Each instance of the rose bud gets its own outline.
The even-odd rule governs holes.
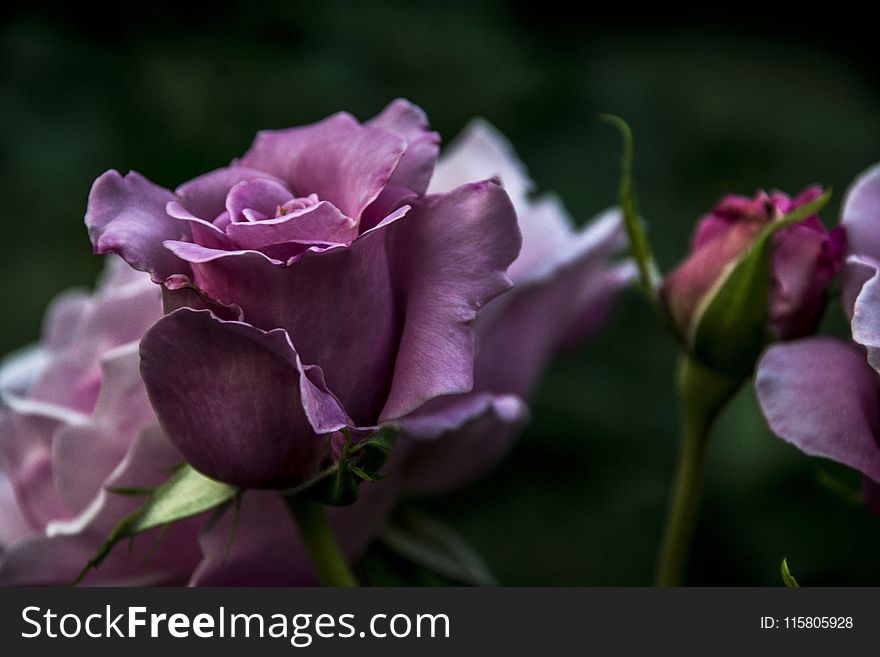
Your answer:
[[[752,279],[742,306],[727,303],[727,298],[716,304],[711,319],[714,324],[706,331],[707,310],[720,292],[734,294],[729,287],[723,290],[732,272],[785,216],[821,198],[821,188],[811,186],[793,200],[781,192],[759,193],[752,199],[740,196],[727,196],[707,215],[700,220],[693,238],[691,255],[662,282],[660,296],[676,330],[703,363],[720,371],[740,369],[747,373],[767,341],[787,340],[810,334],[815,330],[825,305],[828,286],[841,267],[845,243],[844,229],[838,226],[828,233],[815,214],[781,228],[769,236],[770,260],[769,277]],[[709,344],[711,354],[701,351],[701,345]],[[740,276],[751,274],[740,269]],[[749,325],[753,318],[759,325]]]
[[[162,287],[167,314],[148,331],[141,344],[141,374],[163,430],[194,468],[213,479],[244,488],[295,488],[333,466],[347,446],[380,425],[396,422],[437,396],[468,392],[473,384],[473,323],[479,309],[511,286],[505,270],[519,253],[520,237],[513,206],[496,180],[473,181],[442,194],[425,194],[438,151],[438,136],[430,131],[423,111],[404,101],[396,101],[364,125],[343,112],[308,126],[261,132],[243,158],[168,191],[133,172],[124,177],[111,170],[94,182],[85,219],[96,252],[120,254],[132,267],[149,272]]]
[[[757,366],[756,388],[761,407],[771,429],[781,438],[810,455],[828,458],[856,469],[863,474],[865,500],[880,515],[880,348],[880,166],[875,166],[859,178],[851,188],[843,205],[842,222],[847,234],[847,263],[843,277],[843,295],[844,309],[851,321],[852,342],[825,337],[812,337],[769,348]]]
[[[523,237],[523,249],[509,271],[515,288],[489,303],[476,320],[477,354],[472,392],[435,399],[404,422],[404,446],[401,469],[406,488],[423,492],[468,483],[498,461],[517,434],[526,413],[524,400],[529,396],[546,366],[560,351],[589,337],[604,324],[617,293],[634,279],[635,269],[631,261],[615,263],[614,257],[625,244],[620,212],[612,208],[578,230],[558,198],[553,194],[531,197],[534,184],[508,141],[487,122],[474,120],[442,155],[429,189],[440,193],[451,189],[470,179],[498,176],[513,201]]]

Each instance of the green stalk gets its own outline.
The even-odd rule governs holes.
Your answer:
[[[657,564],[655,582],[657,586],[677,586],[681,585],[700,503],[705,475],[709,436],[714,422],[722,408],[738,389],[743,379],[728,377],[705,367],[686,354],[681,358],[678,375],[678,393],[681,406],[681,417],[682,429],[679,456]]]
[[[312,564],[318,576],[319,583],[324,586],[347,587],[355,587],[357,584],[336,542],[322,505],[296,496],[285,496],[284,499],[299,531]]]

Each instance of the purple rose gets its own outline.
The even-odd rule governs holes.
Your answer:
[[[48,308],[42,344],[5,359],[0,374],[0,585],[67,585],[104,542],[113,526],[139,506],[143,500],[109,493],[105,487],[143,488],[160,484],[183,458],[160,431],[138,371],[138,340],[162,314],[159,288],[148,277],[113,257],[93,297],[81,292],[64,293]],[[136,538],[131,556],[123,546],[113,550],[101,567],[87,576],[85,584],[116,585],[173,584],[216,585],[296,585],[316,583],[302,542],[278,494],[250,490],[243,498],[233,544],[226,554],[232,515],[209,527],[204,516],[170,526],[157,543],[157,531]],[[344,553],[351,559],[359,554],[387,516],[397,496],[396,482],[391,479],[366,486],[355,505],[330,509],[329,517]]]
[[[876,166],[856,180],[843,204],[842,220],[847,236],[847,265],[844,272],[843,289],[844,308],[851,321],[853,343],[826,337],[814,337],[771,347],[759,362],[756,387],[762,410],[773,432],[810,455],[829,458],[854,468],[864,475],[866,500],[880,513],[880,323],[880,171],[880,166]]]
[[[822,195],[819,187],[810,187],[793,200],[781,192],[759,193],[753,199],[732,195],[726,197],[707,215],[701,219],[694,234],[691,255],[663,280],[661,296],[675,323],[683,335],[690,335],[694,317],[704,300],[731,264],[744,254],[766,225]],[[777,340],[797,338],[813,332],[824,308],[827,287],[842,265],[845,239],[841,226],[828,233],[816,216],[811,217],[779,230],[773,238],[773,253],[771,261],[772,280],[768,302],[768,329]]]
[[[164,432],[193,466],[212,478],[248,488],[289,487],[307,481],[335,460],[346,430],[356,437],[379,424],[399,420],[435,397],[469,391],[473,385],[473,323],[477,310],[511,285],[505,271],[520,249],[520,237],[511,201],[496,181],[471,182],[441,194],[425,194],[439,148],[422,110],[400,99],[363,125],[344,112],[309,126],[259,133],[248,152],[229,166],[198,177],[170,192],[133,173],[106,172],[94,183],[85,219],[97,253],[117,253],[161,284],[167,314],[147,332],[141,344],[141,374]]]
[[[440,160],[428,191],[443,192],[473,178],[498,176],[514,203],[523,237],[523,250],[508,271],[514,283],[513,290],[491,302],[480,314],[475,325],[477,345],[473,392],[435,399],[406,420],[404,449],[398,454],[403,481],[409,490],[427,491],[468,483],[496,462],[512,441],[525,415],[524,399],[529,395],[545,366],[562,348],[588,336],[605,321],[614,295],[634,278],[633,263],[613,264],[612,257],[625,244],[620,214],[610,209],[582,230],[576,230],[558,198],[551,194],[532,199],[533,184],[508,141],[486,122],[473,121]]]

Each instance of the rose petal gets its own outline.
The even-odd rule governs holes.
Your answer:
[[[209,248],[220,249],[235,249],[234,245],[222,230],[213,224],[194,215],[177,202],[170,202],[166,207],[167,214],[173,218],[188,222],[188,228],[195,243]]]
[[[45,347],[52,350],[61,350],[77,342],[80,337],[76,331],[72,331],[71,327],[77,325],[90,304],[90,296],[86,291],[74,289],[62,292],[51,301],[46,311],[42,331],[42,337]],[[123,262],[123,266],[130,270],[129,266],[119,259],[113,257],[112,260]]]
[[[314,434],[335,431],[352,423],[326,388],[317,368],[304,368],[284,330],[265,332],[247,324],[220,320],[209,311],[181,309],[165,316],[148,331],[141,342],[141,371],[152,404],[167,435],[194,467],[212,478],[244,487],[280,487],[302,483],[330,464],[330,439]]]
[[[817,230],[807,222],[784,228],[775,235],[775,248],[772,260],[773,288],[770,297],[769,322],[783,338],[799,337],[814,330],[826,300],[822,292],[837,273],[837,268],[827,261],[827,238],[824,229]]]
[[[271,258],[260,252],[252,250],[243,250],[229,251],[211,248],[189,242],[177,241],[166,241],[163,246],[190,264],[201,264],[245,254],[256,256],[270,264],[279,265],[285,264],[281,261]],[[201,278],[197,272],[194,277],[197,282]],[[181,280],[178,275],[172,280]]]
[[[427,188],[432,176],[439,152],[440,137],[436,132],[430,131],[427,116],[421,108],[403,99],[396,99],[391,103],[378,115],[365,124],[394,130],[404,136],[408,143],[406,152],[398,164],[389,182],[389,186],[409,189],[418,194],[423,194]],[[492,173],[470,180],[491,177]]]
[[[0,444],[0,461],[4,462],[9,481],[15,492],[20,512],[34,528],[41,529],[54,519],[70,517],[70,512],[64,501],[59,495],[54,483],[51,455],[51,436],[63,423],[57,419],[24,413],[8,408],[0,414],[0,435],[4,436]]]
[[[426,493],[462,486],[476,479],[497,462],[508,448],[528,413],[524,401],[513,395],[494,395],[490,393],[473,393],[435,399],[402,420],[401,425],[404,436],[397,450],[395,472],[400,471],[400,485],[409,492]]]
[[[175,273],[188,273],[188,266],[162,246],[162,241],[170,239],[178,239],[188,234],[186,227],[166,214],[166,205],[176,199],[171,192],[150,182],[139,174],[132,172],[123,177],[116,170],[110,170],[101,175],[94,183],[90,192],[85,220],[94,249],[96,253],[117,253],[136,269],[149,272],[157,282]]]
[[[240,304],[246,321],[265,330],[285,328],[304,362],[320,365],[331,389],[358,425],[373,425],[386,400],[399,334],[399,317],[389,270],[386,233],[409,209],[405,206],[374,229],[362,235],[349,246],[322,253],[306,253],[288,268],[256,251],[232,253],[197,251],[190,245],[168,245],[194,263],[197,285],[213,298],[227,304]]]
[[[445,193],[474,180],[481,180],[497,176],[508,193],[518,213],[526,209],[528,193],[534,188],[534,184],[528,176],[525,165],[520,161],[511,143],[492,125],[481,119],[473,119],[444,151],[443,156],[437,165],[429,189],[429,193]]]
[[[406,149],[406,141],[398,133],[375,126],[362,126],[349,114],[339,113],[319,122],[306,126],[258,133],[251,147],[241,160],[242,165],[266,171],[282,179],[297,196],[306,196],[315,192],[321,200],[329,201],[347,216],[357,219],[388,183]]]
[[[852,322],[852,335],[854,340],[867,348],[869,363],[880,372],[880,264],[865,258],[859,258],[859,264],[865,270],[872,271],[871,276],[863,285],[853,307]]]
[[[848,191],[843,204],[841,222],[846,231],[847,253],[880,262],[880,202],[880,163],[869,169],[856,179]],[[843,295],[847,312],[851,312],[852,304],[863,284],[871,274],[857,265],[846,267],[843,278]]]
[[[6,474],[0,468],[0,560],[3,554],[12,545],[31,536],[35,532],[20,510],[17,499],[12,486]]]
[[[49,352],[41,345],[37,344],[26,347],[6,355],[0,362],[0,406],[12,398],[20,398],[26,396],[36,380],[42,375],[50,361]]]
[[[435,396],[468,392],[473,384],[473,335],[470,327],[480,307],[510,287],[510,281],[504,272],[518,254],[521,243],[514,210],[506,193],[496,182],[487,181],[463,186],[447,194],[427,197],[417,205],[406,219],[389,226],[389,257],[393,270],[392,279],[402,285],[401,297],[406,318],[395,363],[392,387],[379,421],[402,417]]]
[[[15,544],[0,562],[0,586],[68,585],[105,541],[112,527],[142,504],[142,498],[117,495],[102,491],[79,516],[66,522],[54,522],[47,529],[47,533]],[[110,585],[135,586],[184,584],[200,558],[196,537],[203,518],[196,518],[152,530],[135,538],[129,549],[122,545],[116,547],[98,569],[90,572],[83,581],[87,585]],[[157,486],[167,478],[169,469],[180,462],[181,458],[154,424],[142,432],[106,483],[110,486],[124,488],[147,488]]]
[[[330,203],[324,201],[278,218],[254,222],[232,223],[226,229],[228,236],[242,249],[257,249],[270,245],[291,242],[307,242],[328,244],[349,242],[357,237],[358,227],[354,221],[344,215]]]
[[[230,189],[226,198],[226,208],[231,222],[238,222],[247,221],[242,212],[247,209],[255,210],[267,217],[275,216],[276,208],[293,199],[291,192],[281,183],[273,180],[261,179],[256,179],[238,183]]]
[[[140,428],[155,420],[139,373],[138,342],[133,342],[107,352],[101,359],[101,389],[92,421],[86,424],[61,427],[54,433],[52,444],[53,474],[57,491],[72,513],[80,513],[98,493],[104,481],[122,460]]]
[[[139,339],[150,324],[161,316],[160,288],[151,282],[149,276],[133,270],[122,261],[113,257],[115,268],[111,266],[108,276],[100,282],[97,293],[78,309],[76,318],[64,315],[70,321],[65,328],[69,337],[65,339],[63,348],[58,349],[28,391],[31,401],[42,401],[90,415],[94,408],[101,380],[99,353]],[[130,273],[122,277],[117,270],[121,265]]]
[[[772,346],[759,361],[756,380],[756,388],[760,405],[771,428],[778,436],[810,455],[832,459],[856,469],[875,480],[880,480],[880,446],[877,439],[880,422],[880,389],[876,373],[865,363],[864,355],[857,349],[831,338],[818,337]]]
[[[720,231],[693,251],[691,255],[665,278],[660,290],[661,297],[675,320],[676,325],[684,330],[691,325],[691,320],[699,305],[700,300],[707,294],[727,266],[745,252],[763,226],[758,221],[742,221],[729,224],[726,231]]]
[[[175,194],[179,198],[181,205],[198,217],[212,223],[225,211],[226,207],[227,194],[232,187],[244,181],[255,180],[267,180],[282,184],[280,180],[267,172],[234,164],[230,166],[221,168],[199,176],[177,187]]]

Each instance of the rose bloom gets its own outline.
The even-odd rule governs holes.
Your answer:
[[[117,253],[135,268],[148,271],[161,286],[167,314],[148,330],[141,343],[141,372],[154,409],[167,436],[194,468],[215,479],[247,488],[290,488],[309,481],[337,460],[345,434],[356,440],[378,425],[397,421],[437,396],[469,391],[473,383],[473,322],[480,307],[511,286],[505,271],[518,254],[521,241],[512,204],[497,180],[472,181],[441,194],[425,195],[438,151],[438,136],[430,131],[423,111],[400,99],[363,125],[345,112],[305,127],[260,132],[243,158],[182,185],[172,193],[135,174],[105,173],[93,184],[85,220],[97,253]]]
[[[476,356],[473,391],[434,399],[404,421],[403,448],[398,451],[403,484],[409,491],[428,492],[469,483],[498,461],[516,436],[527,414],[525,403],[547,364],[565,348],[574,346],[594,333],[606,321],[614,296],[635,277],[635,265],[630,261],[616,263],[613,258],[625,244],[621,215],[616,209],[608,210],[581,229],[576,229],[558,197],[552,194],[533,197],[534,184],[509,142],[493,126],[482,120],[472,121],[442,155],[428,192],[445,192],[472,178],[498,177],[514,202],[523,238],[522,252],[508,271],[515,288],[487,304],[475,322]]]
[[[676,325],[683,335],[690,335],[694,317],[704,299],[729,266],[745,253],[759,233],[771,222],[821,196],[821,188],[811,186],[793,200],[782,192],[760,192],[753,198],[731,195],[724,198],[699,222],[692,241],[692,251],[688,258],[666,277],[661,288],[661,296]],[[773,252],[771,260],[772,278],[768,301],[768,331],[774,339],[792,339],[812,333],[815,329],[825,305],[827,287],[838,271],[843,259],[845,236],[841,226],[828,233],[815,215],[782,229],[773,236]]]
[[[810,455],[828,458],[854,468],[863,474],[865,497],[876,513],[880,513],[880,324],[880,166],[875,166],[855,181],[844,202],[842,215],[847,237],[847,261],[842,285],[844,309],[851,322],[852,342],[826,337],[813,337],[771,347],[759,362],[756,387],[761,407],[771,429],[780,437]]]
[[[7,461],[8,479],[0,478],[0,584],[67,584],[104,541],[111,527],[141,502],[104,491],[105,486],[141,488],[158,484],[182,457],[160,431],[137,371],[137,339],[162,315],[159,287],[115,259],[93,298],[77,295],[90,310],[80,322],[89,329],[70,332],[62,350],[56,343],[75,321],[65,302],[56,302],[48,313],[43,345],[34,357],[10,359],[0,375],[8,404],[2,413],[1,448],[14,444],[40,455],[41,494],[28,492],[29,471],[23,459]],[[523,253],[509,270],[518,287],[488,305],[475,326],[478,351],[475,393],[449,396],[450,406],[413,415],[413,432],[400,440],[386,480],[362,485],[360,499],[351,507],[328,507],[328,515],[347,559],[355,559],[383,524],[401,488],[425,490],[468,481],[489,465],[505,448],[525,410],[518,396],[526,394],[546,361],[560,347],[592,333],[606,316],[612,295],[633,275],[631,264],[611,265],[610,254],[622,243],[618,216],[609,212],[585,231],[574,232],[558,200],[550,196],[533,201],[527,195],[531,183],[506,142],[486,124],[474,123],[439,165],[431,191],[455,188],[459,181],[498,175],[512,195],[526,241]],[[157,544],[155,531],[136,539],[133,557],[118,546],[102,566],[88,575],[85,584],[299,585],[317,582],[297,532],[277,493],[249,490],[244,496],[231,544],[231,511],[218,523],[205,523],[210,513],[172,526]],[[44,414],[54,419],[69,402],[82,409],[80,441],[60,459],[52,444],[67,432],[66,424],[41,421]],[[58,489],[52,472],[67,471],[83,505],[71,504],[68,488]],[[67,396],[84,386],[73,382],[79,371],[86,372],[91,396],[83,402],[70,402]],[[221,312],[228,312],[185,285],[173,293],[183,292]],[[99,427],[110,427],[114,450],[107,449]],[[116,362],[118,351],[128,368],[100,366],[103,361]],[[492,379],[489,375],[494,367],[506,367],[506,375]],[[42,393],[36,379],[51,382],[51,391]],[[49,412],[33,401],[39,399],[51,400]],[[93,463],[104,465],[87,476]],[[510,348],[517,349],[517,358],[509,358]],[[45,519],[34,523],[33,512]],[[129,390],[125,397],[111,392]]]

